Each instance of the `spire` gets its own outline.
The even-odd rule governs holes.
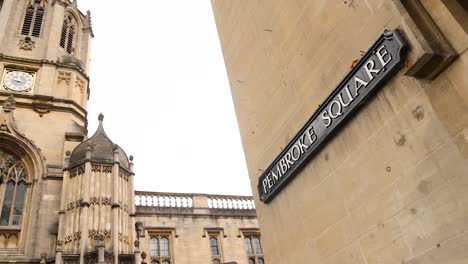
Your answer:
[[[102,123],[104,118],[104,116],[101,112],[98,117],[99,122]]]

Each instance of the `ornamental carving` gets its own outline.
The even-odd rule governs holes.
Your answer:
[[[59,74],[57,78],[57,84],[59,84],[63,82],[65,82],[68,86],[70,83],[71,77],[71,73],[65,72],[59,72]]]
[[[75,82],[75,85],[78,89],[79,87],[80,92],[82,93],[84,92],[84,88],[85,84],[84,80],[83,80],[79,78],[77,78]]]
[[[112,166],[103,166],[103,172],[106,173],[111,173],[112,171]]]
[[[101,199],[101,205],[106,205],[110,206],[112,204],[111,199],[112,198],[106,197],[102,198]]]
[[[121,170],[119,172],[119,177],[120,177],[124,180],[128,182],[129,176],[129,174]]]
[[[78,241],[81,239],[81,232],[79,231],[66,236],[64,239],[64,244],[68,244],[73,242]]]
[[[92,172],[101,172],[102,170],[102,166],[100,165],[92,165]]]
[[[78,175],[84,174],[84,166],[80,166],[74,169],[70,170],[70,178],[72,178]]]
[[[74,210],[72,209],[78,208],[80,207],[82,202],[83,202],[83,199],[79,199],[79,200],[74,201],[67,204],[67,208],[66,206],[67,211]]]
[[[35,46],[35,41],[34,41],[29,37],[25,37],[24,39],[20,39],[18,45],[19,49],[21,49],[27,51],[32,51]]]
[[[105,197],[90,197],[90,204],[93,205],[111,205],[111,198]]]
[[[97,237],[95,236],[102,236],[107,239],[110,239],[111,237],[111,231],[107,229],[104,230],[100,229],[89,229],[88,232],[88,238],[94,239],[93,238]]]

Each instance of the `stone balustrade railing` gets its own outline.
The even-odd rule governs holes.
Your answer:
[[[255,210],[255,205],[252,197],[250,196],[215,195],[205,194],[170,193],[156,192],[151,192],[135,191],[135,205],[142,207],[176,208],[208,208],[214,210],[226,210],[224,209],[233,210]]]
[[[255,205],[252,197],[250,196],[239,196],[219,195],[210,195],[207,197],[208,201],[208,208],[219,209],[236,209],[251,210],[255,210]]]
[[[189,208],[193,207],[193,201],[192,194],[174,193],[147,192],[135,191],[135,205],[138,206],[159,207],[182,208]]]

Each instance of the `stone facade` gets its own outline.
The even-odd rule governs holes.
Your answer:
[[[90,93],[88,72],[90,57],[90,42],[93,35],[90,12],[82,13],[78,9],[76,0],[2,0],[0,6],[0,263],[136,263],[141,263],[140,253],[146,251],[148,263],[168,264],[173,263],[218,263],[230,261],[247,264],[249,258],[262,260],[261,248],[248,254],[245,242],[250,241],[254,250],[260,236],[252,197],[216,196],[184,194],[185,200],[179,199],[183,194],[137,192],[137,207],[135,201],[133,159],[106,135],[103,124],[104,116],[99,115],[99,127],[92,137],[87,138],[87,101]],[[142,222],[145,231],[137,244],[136,222]],[[159,239],[160,252],[159,258],[154,254],[154,239]],[[164,197],[161,203],[153,203],[152,197]],[[216,253],[211,243],[216,238]],[[161,204],[167,196],[168,202],[165,206]]]
[[[425,263],[467,263],[468,197],[466,190],[468,182],[468,114],[468,7],[463,0],[402,0],[352,1],[307,0],[235,1],[211,0],[222,48],[252,186],[256,191],[259,177],[311,116],[367,49],[385,29],[399,30],[410,46],[403,68],[383,86],[270,203],[265,204],[259,201],[258,193],[254,193],[267,263]]]

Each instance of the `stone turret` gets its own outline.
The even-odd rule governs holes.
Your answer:
[[[57,254],[56,262],[61,264],[64,259],[79,258],[79,264],[87,263],[90,259],[98,258],[98,245],[103,243],[106,261],[112,259],[113,263],[119,263],[119,256],[131,254],[133,249],[132,243],[134,235],[134,213],[133,200],[134,202],[132,164],[123,150],[108,137],[103,128],[103,115],[99,114],[99,127],[94,135],[77,146],[70,155],[69,162],[64,174],[64,186],[62,193],[61,214],[58,241],[62,243],[61,254]],[[100,236],[102,241],[98,242]]]

